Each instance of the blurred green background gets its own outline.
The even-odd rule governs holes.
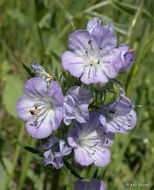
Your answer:
[[[17,116],[15,112],[15,104],[22,92],[23,83],[30,77],[23,67],[23,63],[28,66],[32,61],[36,61],[42,64],[51,75],[56,68],[60,71],[61,64],[60,57],[62,52],[66,50],[68,37],[74,31],[78,29],[84,29],[88,20],[94,16],[101,18],[106,23],[112,22],[115,26],[115,33],[117,36],[119,44],[124,43],[129,44],[132,48],[136,48],[135,59],[132,67],[127,72],[118,77],[126,89],[127,95],[135,105],[142,105],[142,108],[136,108],[138,119],[137,125],[133,130],[122,135],[116,135],[115,142],[111,149],[112,153],[112,159],[110,164],[104,168],[91,167],[79,172],[81,176],[90,179],[93,177],[98,177],[104,181],[107,190],[141,189],[146,190],[153,190],[154,188],[154,101],[154,45],[153,41],[154,33],[153,21],[154,11],[154,0],[103,0],[23,0],[1,0],[0,3],[0,109],[0,189],[3,190],[9,189],[14,190],[50,190],[72,190],[76,179],[65,166],[60,170],[57,171],[51,168],[44,167],[41,159],[16,145],[16,141],[19,140],[33,147],[37,147],[37,141],[31,138],[25,130],[24,123]],[[147,187],[131,187],[131,184],[147,184]]]

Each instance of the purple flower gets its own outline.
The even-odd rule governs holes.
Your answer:
[[[48,139],[47,143],[46,143],[41,147],[40,148],[45,150],[44,155],[44,163],[45,165],[52,164],[56,169],[60,169],[63,165],[63,156],[65,156],[71,153],[72,148],[67,145],[66,144],[64,140],[63,139],[59,139],[55,136],[54,136],[49,139]]]
[[[101,181],[97,179],[92,179],[92,180],[88,182],[86,181],[84,181],[78,180],[75,185],[75,190],[105,190],[105,186],[103,182],[104,181]]]
[[[120,49],[122,53],[121,54],[121,58],[123,62],[122,67],[121,67],[119,72],[122,73],[128,70],[130,66],[131,66],[133,62],[134,54],[135,49],[131,49],[128,45],[125,44],[121,44],[119,47],[119,51]]]
[[[39,77],[43,79],[47,82],[51,81],[52,80],[52,76],[51,76],[44,70],[43,66],[42,66],[39,64],[35,62],[32,62],[30,65],[31,67],[34,71],[36,75],[36,77]]]
[[[110,104],[102,106],[102,113],[100,116],[100,121],[103,126],[107,129],[107,131],[114,133],[124,133],[129,130],[130,130],[135,127],[137,118],[136,117],[136,113],[133,108],[134,106],[132,105],[130,100],[123,94],[121,94],[117,99],[116,101]]]
[[[104,131],[103,127],[100,127],[99,117],[99,113],[94,112],[90,112],[90,120],[85,123],[86,124],[81,124],[76,122],[75,127],[69,132],[68,137],[68,142],[70,146],[74,148],[74,157],[76,162],[83,166],[87,166],[93,163],[97,166],[106,166],[110,161],[110,151],[108,147],[109,147],[113,144],[114,134],[112,133],[108,133],[108,134]]]
[[[105,29],[106,28],[112,32],[114,32],[114,27],[112,23],[106,25],[105,26],[102,20],[97,17],[92,18],[94,19],[89,20],[87,26],[87,31],[88,29],[89,33],[92,33],[93,29],[98,26],[102,27],[100,26],[104,25]]]
[[[123,63],[121,57],[121,50],[117,48],[116,49],[117,41],[116,37],[113,32],[113,25],[111,24],[104,26],[100,23],[102,22],[96,18],[92,21],[88,21],[87,30],[79,30],[71,34],[68,41],[68,47],[70,51],[64,52],[61,58],[63,67],[67,70],[74,76],[78,78],[81,77],[81,81],[86,84],[95,83],[99,82],[106,83],[111,79],[116,77],[119,73],[120,68],[121,68]]]
[[[64,98],[64,122],[67,126],[68,125],[71,123],[72,119],[76,119],[79,123],[86,123],[86,119],[87,121],[89,118],[88,106],[88,102],[92,97],[92,95],[90,91],[85,88],[77,86],[75,86],[70,88],[69,87],[67,95]]]
[[[52,132],[53,131],[57,130],[60,124],[63,117],[63,96],[62,91],[59,85],[56,81],[52,81],[49,85],[41,78],[33,78],[28,80],[27,80],[24,86],[23,90],[25,94],[21,96],[16,105],[16,112],[21,119],[25,121],[26,121],[26,128],[28,132],[32,137],[37,138],[39,139],[48,137]]]

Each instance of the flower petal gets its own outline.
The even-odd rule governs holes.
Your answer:
[[[30,112],[30,110],[33,110],[34,109],[34,105],[39,102],[38,101],[38,99],[37,98],[33,98],[26,95],[22,95],[18,101],[16,105],[16,112],[18,115],[22,120],[26,121],[32,116]]]
[[[102,26],[96,26],[93,30],[91,34],[95,42],[98,47],[99,48],[103,48],[101,49],[105,52],[111,49],[116,47],[117,43],[117,41],[116,37],[109,29],[104,27],[105,26],[100,27]]]
[[[93,158],[89,155],[87,151],[81,148],[78,148],[74,150],[74,157],[76,162],[83,166],[87,166],[93,163]]]
[[[49,86],[48,85],[48,90],[47,90],[49,98],[50,96],[52,100],[54,100],[55,104],[56,102],[57,107],[58,105],[61,106],[63,105],[63,95],[62,90],[58,83],[59,82],[53,81],[52,80]]]
[[[95,166],[102,167],[106,166],[110,161],[111,153],[110,155],[110,150],[107,148],[100,146],[101,147],[97,146],[95,147],[96,149],[94,150],[96,150],[95,154],[93,156]]]
[[[80,77],[83,72],[84,68],[84,64],[83,59],[82,57],[76,55],[76,54],[69,51],[67,51],[63,53],[61,58],[62,62],[62,64],[65,70],[68,70],[71,74],[72,75],[76,77]]]
[[[45,95],[47,91],[47,83],[41,78],[32,78],[28,80],[27,80],[25,84],[24,83],[24,87],[23,90],[26,95],[34,98],[35,97],[41,97],[45,96]]]
[[[68,42],[68,47],[70,50],[75,51],[79,50],[83,52],[84,54],[85,52],[89,47],[87,46],[89,46],[88,42],[90,39],[90,33],[88,31],[84,30],[80,30],[76,31],[70,35]]]

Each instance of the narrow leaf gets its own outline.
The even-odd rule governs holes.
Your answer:
[[[124,3],[121,3],[115,0],[112,0],[112,2],[115,6],[128,13],[133,15],[137,12],[138,8],[137,6],[132,5]],[[142,16],[148,19],[152,19],[152,17],[151,13],[144,9],[142,11]]]
[[[34,154],[39,154],[37,155],[42,156],[42,152],[40,152],[40,151],[29,146],[28,146],[22,142],[21,142],[17,140],[16,143],[18,145],[28,151]]]
[[[23,66],[26,71],[31,77],[35,77],[35,75],[28,66],[23,63]]]

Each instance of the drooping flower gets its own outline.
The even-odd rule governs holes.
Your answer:
[[[98,17],[94,17],[94,18],[88,21],[87,26],[87,31],[89,31],[89,33],[92,33],[93,29],[97,26],[99,26],[101,27],[103,24],[105,28],[106,28],[112,32],[114,32],[114,27],[112,23],[106,24],[108,25],[104,25],[103,21],[104,20],[99,19]]]
[[[92,179],[92,180],[88,182],[89,181],[85,181],[77,180],[77,181],[75,185],[75,190],[105,190],[105,187],[104,182],[97,179]]]
[[[86,123],[86,119],[87,121],[89,118],[88,105],[88,101],[92,98],[92,94],[91,93],[88,89],[78,86],[74,86],[70,88],[69,87],[67,95],[64,98],[64,122],[67,126],[68,125],[71,123],[72,119],[76,119],[79,123]]]
[[[101,124],[105,127],[107,131],[114,133],[124,133],[129,130],[130,130],[135,127],[137,118],[136,117],[136,113],[133,108],[134,108],[129,98],[126,97],[125,94],[120,94],[120,95],[115,102],[105,105],[102,106],[102,113],[100,116],[100,120]]]
[[[53,131],[57,130],[60,124],[63,117],[63,96],[62,91],[59,85],[56,81],[52,81],[49,85],[41,78],[32,78],[28,80],[27,80],[24,86],[23,90],[25,94],[21,96],[16,105],[16,112],[21,119],[25,121],[26,121],[26,128],[28,132],[32,137],[37,138],[39,139],[48,137]]]
[[[87,166],[93,163],[97,166],[102,167],[106,166],[110,161],[110,151],[108,147],[110,147],[113,143],[114,138],[114,134],[112,133],[106,133],[103,128],[104,127],[100,127],[99,117],[99,113],[95,112],[90,112],[90,119],[87,123],[83,124],[81,124],[77,122],[75,124],[75,128],[74,128],[69,132],[68,137],[68,142],[70,146],[74,148],[74,155],[75,161],[81,165],[82,166]]]
[[[121,67],[119,72],[122,73],[128,70],[132,64],[133,63],[134,53],[135,49],[131,49],[128,45],[124,44],[122,44],[119,46],[119,50],[121,50],[122,54],[121,52],[121,56],[122,62],[123,62],[122,67]]]
[[[102,21],[97,18],[93,18],[95,19],[89,21],[87,26],[87,30],[80,30],[76,31],[70,35],[68,42],[68,47],[70,51],[64,52],[61,58],[63,67],[67,70],[75,77],[80,78],[82,82],[86,84],[102,82],[103,83],[107,83],[111,79],[115,78],[119,73],[121,68],[123,68],[123,64],[124,59],[122,60],[123,57],[121,56],[122,52],[120,48],[116,48],[117,42],[116,36],[113,34],[114,29],[112,24],[106,25],[107,26],[102,25]]]
[[[35,77],[39,77],[43,79],[47,82],[51,81],[52,80],[52,76],[47,73],[44,69],[43,66],[42,66],[39,64],[35,62],[32,62],[30,65],[32,69],[33,69],[35,73]]]
[[[56,169],[60,169],[63,165],[63,157],[71,153],[72,148],[67,145],[63,139],[59,139],[55,136],[54,136],[49,139],[48,140],[45,144],[40,147],[40,149],[44,149],[45,150],[44,155],[44,163],[45,165],[52,164]]]

